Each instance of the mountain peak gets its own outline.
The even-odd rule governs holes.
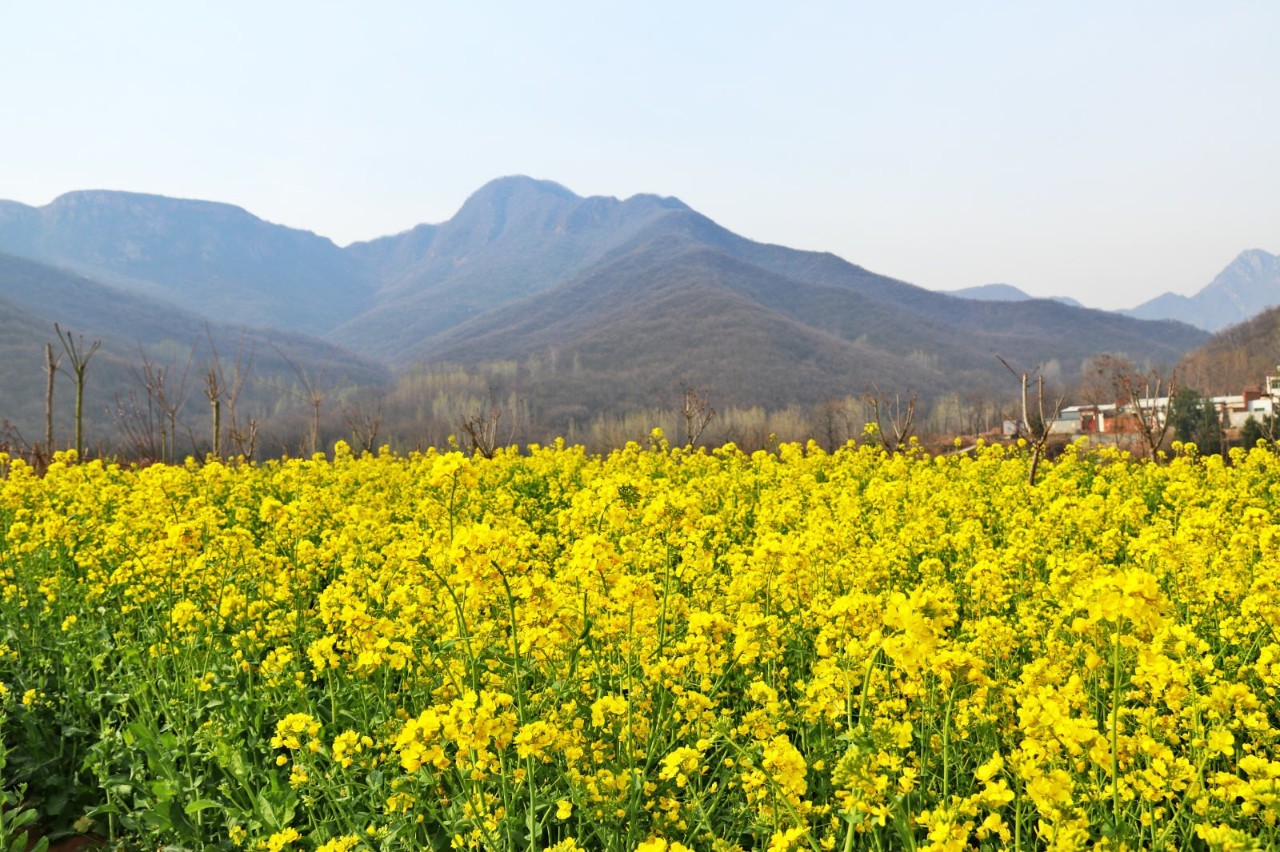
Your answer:
[[[1259,249],[1250,249],[1242,252],[1207,285],[1192,296],[1182,296],[1167,292],[1124,313],[1134,317],[1151,319],[1162,318],[1178,319],[1209,331],[1216,331],[1254,316],[1264,309],[1280,304],[1280,257]]]
[[[667,209],[688,211],[693,212],[691,208],[680,199],[674,196],[665,196],[649,193],[639,193],[629,197],[622,203],[629,204],[635,204],[639,203],[650,204]]]
[[[621,200],[614,196],[580,196],[560,183],[521,175],[510,175],[491,180],[470,195],[459,210],[459,216],[470,207],[544,202],[559,203],[581,202],[596,205],[613,205],[617,204],[679,210],[691,210],[688,206],[678,198],[650,193],[638,193]]]
[[[463,207],[475,200],[507,199],[517,195],[530,196],[548,196],[567,201],[578,200],[578,196],[566,187],[554,181],[537,179],[523,175],[510,175],[497,178],[486,183],[473,193],[464,203]]]
[[[1261,272],[1266,269],[1275,267],[1280,260],[1280,256],[1274,255],[1261,249],[1254,248],[1242,251],[1221,274],[1225,274],[1232,269],[1242,269],[1257,272]]]

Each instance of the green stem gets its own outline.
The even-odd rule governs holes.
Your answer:
[[[949,798],[949,779],[950,771],[949,755],[950,733],[950,717],[952,712],[954,697],[954,689],[949,691],[943,719],[942,740],[943,751],[942,760],[942,793],[944,802]]]
[[[1015,802],[1014,849],[1022,849],[1021,836],[1022,821],[1021,817],[1022,807],[1022,796],[1017,792]]]
[[[517,707],[519,718],[522,724],[528,720],[523,679],[523,662],[519,640],[515,598],[506,574],[497,563],[490,561],[501,580],[506,597],[510,626]],[[525,758],[526,781],[529,793],[529,804],[526,816],[527,839],[530,852],[537,852],[536,815],[536,802],[533,759],[531,755]]]
[[[671,573],[673,557],[671,545],[663,537],[666,548],[666,554],[664,570],[663,591],[658,629],[658,645],[657,654],[659,657],[665,652],[668,604],[670,596]]]
[[[480,688],[479,674],[476,657],[472,647],[470,635],[466,620],[463,604],[450,583],[424,557],[422,563],[433,576],[438,580],[453,602],[455,610],[458,630],[468,657],[470,675],[472,683],[472,688],[479,692]]]
[[[869,659],[865,668],[859,707],[858,727],[861,728],[864,723],[866,715],[866,706],[871,675],[874,669],[875,664],[880,654],[881,647],[877,647]],[[850,719],[850,730],[854,729]]]
[[[1112,796],[1113,800],[1113,822],[1118,833],[1120,825],[1119,775],[1118,766],[1118,733],[1120,709],[1119,705],[1120,697],[1120,633],[1118,624],[1113,639],[1113,677],[1111,745]]]

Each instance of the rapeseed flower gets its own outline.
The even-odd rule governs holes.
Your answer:
[[[42,478],[14,459],[0,483],[0,613],[14,629],[0,650],[0,680],[22,701],[5,737],[29,754],[61,753],[51,730],[87,731],[73,775],[109,785],[143,745],[163,754],[196,803],[188,821],[207,831],[214,806],[231,841],[338,851],[393,843],[483,848],[536,827],[539,846],[566,849],[649,844],[663,848],[948,846],[1231,846],[1275,835],[1280,738],[1273,712],[1280,683],[1279,459],[1259,450],[1221,461],[1182,454],[1163,466],[1136,463],[1113,451],[1071,447],[1028,489],[1024,455],[1015,447],[982,447],[970,457],[792,445],[755,453],[672,449],[660,436],[599,458],[562,443],[482,460],[451,451],[281,460],[131,469],[59,459]],[[201,845],[156,826],[138,845]]]

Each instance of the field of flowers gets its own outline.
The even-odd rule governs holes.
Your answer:
[[[793,444],[758,453],[671,449],[658,437],[602,458],[562,445],[474,460],[454,451],[356,457],[341,444],[330,459],[139,468],[60,460],[41,478],[17,460],[0,459],[0,767],[12,802],[20,784],[46,832],[89,831],[121,849],[376,850],[410,849],[615,850],[1084,848],[1277,849],[1280,805],[1280,458],[1259,449],[1226,462],[1184,449],[1165,466],[1073,446],[1029,487],[1025,453],[996,446],[946,458],[850,445],[832,454]]]

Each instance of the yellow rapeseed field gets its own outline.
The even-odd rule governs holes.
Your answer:
[[[454,451],[356,456],[340,444],[331,458],[130,468],[62,457],[40,478],[21,462],[0,457],[0,689],[3,784],[25,788],[47,831],[91,831],[119,849],[390,850],[1080,849],[1255,849],[1280,847],[1280,798],[1280,458],[1259,448],[1226,461],[1181,448],[1167,464],[1138,463],[1117,452],[1072,446],[1029,487],[1025,452],[996,446],[946,458],[851,444],[830,455],[812,444],[746,454],[729,445],[708,453],[671,448],[658,436],[601,458],[561,444],[474,460]]]

